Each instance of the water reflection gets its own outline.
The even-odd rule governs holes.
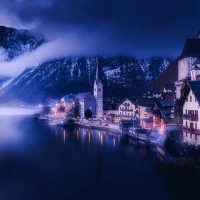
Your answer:
[[[109,132],[82,128],[65,128],[54,126],[41,125],[32,120],[31,117],[17,116],[13,117],[0,117],[0,137],[4,144],[0,143],[0,199],[46,199],[50,200],[79,199],[130,199],[130,197],[136,199],[195,199],[199,198],[199,186],[198,179],[194,179],[194,174],[174,170],[165,166],[157,157],[157,153],[144,144],[136,141],[128,142],[121,141],[120,136]],[[4,137],[6,134],[10,135],[6,141]],[[3,151],[3,146],[7,148]],[[6,125],[4,129],[2,125]]]

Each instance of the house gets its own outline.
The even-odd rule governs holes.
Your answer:
[[[159,100],[161,101],[156,101],[154,106],[152,110],[153,118],[153,127],[158,130],[159,130],[160,133],[165,134],[168,127],[169,126],[175,125],[174,118],[174,111],[175,101],[169,101]]]
[[[152,107],[155,103],[156,99],[154,98],[138,98],[140,99],[136,99],[136,118],[139,118],[140,119],[152,117],[151,110]]]
[[[119,121],[118,112],[118,106],[120,102],[120,100],[108,99],[107,99],[103,101],[103,109],[104,117],[107,119],[114,121]]]
[[[189,89],[185,95],[185,100],[183,104],[183,129],[182,127],[183,133],[183,141],[191,145],[200,145],[200,120],[198,116],[199,116],[200,110],[200,81],[188,81],[188,83],[187,84]]]
[[[118,113],[121,118],[131,118],[135,117],[136,113],[136,101],[134,99],[128,98],[126,98],[122,100],[119,104],[118,109]]]

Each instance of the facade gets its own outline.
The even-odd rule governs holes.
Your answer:
[[[148,118],[152,117],[151,109],[155,103],[156,99],[154,98],[140,98],[142,99],[137,99],[136,102],[136,118],[142,119],[144,118]]]
[[[185,101],[183,105],[183,141],[191,145],[200,145],[200,121],[199,117],[200,109],[200,81],[188,81],[189,90],[188,94],[185,99]]]
[[[96,75],[94,83],[94,97],[96,101],[96,117],[98,118],[102,118],[103,116],[103,87],[100,77],[99,61],[99,52],[98,55],[97,60]]]
[[[169,101],[159,100],[161,101],[156,101],[154,106],[152,110],[153,118],[153,127],[158,130],[159,130],[160,133],[165,134],[168,127],[173,127],[175,126],[174,119],[174,111],[175,101]]]
[[[111,99],[113,100],[104,100],[103,103],[103,108],[104,118],[113,120],[114,121],[118,121],[118,110],[119,100],[115,100]]]
[[[128,98],[126,98],[120,102],[118,108],[118,115],[121,117],[135,118],[136,114],[136,104],[135,100]]]
[[[92,112],[94,117],[96,113],[96,103],[95,99],[90,92],[86,92],[84,93],[78,93],[76,96],[76,100],[78,100],[78,102],[80,105],[80,117],[83,118],[84,118],[84,114],[86,109],[90,109]]]

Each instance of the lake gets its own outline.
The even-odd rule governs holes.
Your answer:
[[[0,200],[24,200],[41,200],[90,199],[191,199],[196,199],[200,198],[200,179],[196,179],[188,173],[178,173],[165,166],[160,160],[155,150],[141,143],[127,143],[122,141],[119,135],[103,131],[91,130],[80,128],[63,128],[51,125],[40,124],[32,119],[31,112],[22,114],[4,115],[0,114]]]

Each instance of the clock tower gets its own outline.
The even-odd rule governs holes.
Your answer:
[[[96,75],[94,83],[94,97],[96,101],[96,117],[98,118],[102,118],[103,116],[103,87],[102,83],[100,79],[99,57],[99,53],[97,53],[97,62],[96,71]]]

